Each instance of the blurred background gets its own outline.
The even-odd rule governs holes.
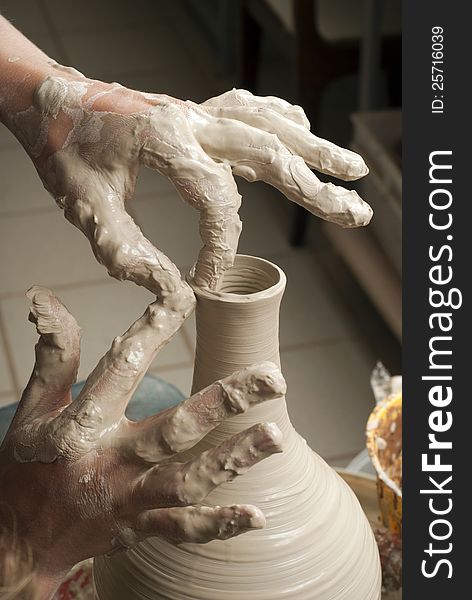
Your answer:
[[[330,464],[344,466],[364,445],[365,422],[374,403],[368,379],[377,360],[381,360],[393,373],[401,371],[401,61],[400,0],[29,0],[0,0],[1,13],[56,61],[75,67],[88,76],[198,102],[234,87],[244,87],[259,95],[276,95],[303,106],[317,135],[360,151],[372,171],[356,188],[374,208],[374,219],[368,229],[352,231],[332,227],[303,212],[266,184],[237,181],[243,198],[240,251],[273,260],[286,271],[288,283],[281,314],[281,359],[288,386],[289,410],[296,429]],[[131,284],[113,281],[94,259],[86,238],[69,224],[43,188],[26,154],[7,129],[0,125],[0,407],[18,400],[34,362],[35,327],[27,321],[28,304],[23,293],[34,283],[52,287],[76,317],[84,331],[80,377],[84,379],[117,335],[123,332],[153,298],[148,292]],[[182,202],[171,185],[159,175],[143,168],[129,210],[148,238],[186,272],[200,249],[196,214]],[[190,393],[195,333],[193,317],[158,357],[149,371]]]

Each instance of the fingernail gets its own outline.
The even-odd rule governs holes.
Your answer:
[[[324,205],[325,219],[347,228],[363,226],[367,225],[372,218],[373,212],[370,206],[365,202],[361,198],[354,190],[350,190],[328,183],[323,188],[319,197],[320,203]]]
[[[261,395],[266,395],[274,398],[285,394],[287,388],[285,380],[279,368],[273,363],[267,361],[256,365],[252,369],[258,381],[258,383],[263,385],[263,389],[256,390]]]
[[[357,221],[359,226],[364,226],[369,224],[373,216],[373,211],[370,205],[360,199],[362,203],[359,207],[357,211]]]
[[[255,430],[260,433],[260,437],[256,441],[258,449],[271,454],[275,453],[282,452],[283,438],[283,434],[275,423],[261,423],[255,426]]]
[[[353,156],[353,160],[349,163],[347,172],[348,176],[352,179],[357,179],[363,177],[369,173],[369,169],[366,164],[364,160],[358,155],[352,152]]]
[[[231,506],[234,515],[233,520],[236,518],[241,528],[249,530],[250,529],[260,529],[266,526],[266,519],[264,513],[258,507],[247,504],[240,504]]]
[[[350,150],[336,147],[334,145],[323,149],[320,153],[319,157],[321,168],[325,171],[337,173],[339,177],[349,180],[356,180],[366,175],[369,171],[368,167],[361,156]]]
[[[259,508],[250,506],[250,512],[248,526],[249,529],[263,529],[266,525],[266,519],[264,514]]]

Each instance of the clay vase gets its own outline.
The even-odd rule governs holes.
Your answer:
[[[191,455],[218,444],[230,435],[259,422],[268,421],[277,423],[284,435],[284,452],[270,457],[233,482],[220,486],[207,497],[208,504],[251,503],[261,508],[268,519],[266,528],[248,533],[227,541],[215,541],[202,545],[192,544],[172,545],[158,538],[149,539],[130,551],[96,559],[93,569],[98,600],[278,600],[380,600],[381,572],[377,547],[370,525],[351,489],[306,443],[290,424],[285,399],[275,399],[253,408],[245,414],[231,418],[205,437],[192,451]],[[234,267],[227,272],[219,293],[200,289],[189,280],[197,296],[197,343],[193,384],[193,393],[241,368],[266,360],[280,364],[278,339],[279,309],[286,282],[285,274],[274,264],[258,258],[237,255]]]

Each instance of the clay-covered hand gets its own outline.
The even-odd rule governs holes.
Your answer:
[[[192,458],[183,454],[226,418],[245,411],[253,404],[281,396],[285,391],[284,379],[275,365],[266,363],[240,371],[212,385],[180,404],[139,422],[129,421],[124,414],[129,399],[156,353],[180,325],[184,316],[180,311],[173,313],[157,303],[152,304],[122,337],[118,337],[87,380],[78,398],[71,402],[71,384],[75,381],[79,360],[80,330],[75,320],[49,289],[34,287],[28,293],[32,303],[30,318],[35,323],[40,336],[36,349],[36,363],[14,419],[0,450],[0,485],[3,507],[11,507],[17,533],[28,541],[33,551],[38,572],[45,578],[55,580],[81,559],[132,546],[148,536],[161,536],[173,542],[207,542],[214,539],[225,539],[265,525],[264,516],[256,507],[248,505],[206,506],[201,504],[213,488],[242,474],[261,460],[281,450],[281,433],[273,423],[259,424]]]
[[[233,175],[252,181],[262,180],[277,188],[290,199],[320,217],[347,227],[366,225],[371,220],[372,210],[354,191],[320,181],[310,168],[346,180],[355,180],[369,171],[360,156],[313,135],[303,109],[276,97],[257,97],[244,90],[233,90],[200,104],[175,99],[165,95],[137,92],[120,86],[87,79],[71,69],[52,64],[50,74],[35,90],[32,107],[13,115],[10,120],[34,162],[45,186],[64,210],[66,217],[87,235],[97,259],[106,266],[112,276],[133,281],[159,296],[174,291],[180,284],[180,276],[172,262],[146,239],[126,211],[126,204],[132,197],[140,165],[150,167],[170,179],[184,200],[199,211],[202,246],[196,265],[194,281],[201,287],[217,288],[223,272],[233,264],[241,228],[238,212],[241,200]]]

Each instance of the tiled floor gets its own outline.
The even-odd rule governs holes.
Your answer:
[[[289,206],[279,193],[262,184],[241,183],[243,232],[239,251],[273,259],[287,272],[288,284],[282,308],[280,335],[283,369],[289,385],[288,401],[294,424],[310,445],[335,464],[344,465],[363,445],[363,428],[373,402],[368,380],[376,359],[392,356],[392,340],[353,281],[340,266],[329,247],[317,242],[300,251],[288,245]],[[28,305],[23,293],[34,282],[52,287],[76,316],[84,331],[80,377],[85,377],[113,340],[141,313],[152,297],[142,288],[110,280],[103,268],[96,263],[85,238],[67,222],[42,187],[31,163],[11,135],[4,128],[0,129],[0,406],[18,398],[32,368],[36,335],[33,326],[27,321]],[[152,91],[160,91],[198,101],[222,91],[227,85],[216,77],[213,58],[184,19],[176,18],[169,4],[145,0],[64,2],[60,0],[0,0],[0,9],[54,58],[95,76]],[[184,270],[192,263],[199,248],[197,215],[182,202],[168,182],[154,172],[143,169],[130,211],[151,241],[164,251]],[[153,363],[150,369],[188,393],[191,385],[195,322],[191,319]]]

